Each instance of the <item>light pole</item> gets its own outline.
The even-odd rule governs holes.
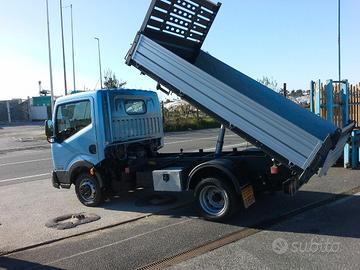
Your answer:
[[[341,80],[341,24],[340,26],[341,20],[341,5],[340,0],[338,0],[338,74],[339,84]]]
[[[48,43],[49,63],[50,82],[51,98],[51,115],[53,112],[54,101],[53,84],[52,68],[51,53],[51,46],[50,35],[49,18],[48,0],[46,0],[47,18],[47,25]]]
[[[73,90],[76,91],[76,83],[75,70],[74,49],[74,43],[73,26],[73,15],[72,4],[68,5],[70,6],[63,7],[66,8],[70,7],[71,11],[71,28],[72,44],[72,57],[73,73]]]
[[[95,40],[96,38],[98,45],[98,53],[99,63],[100,79],[100,86],[101,90],[103,88],[102,85],[102,74],[101,65],[101,61],[100,46],[100,42],[98,37],[94,37]]]
[[[62,42],[63,61],[64,83],[65,95],[67,95],[67,90],[66,73],[66,69],[65,56],[64,41],[63,24],[62,7],[62,0],[60,0],[60,9],[61,25]]]

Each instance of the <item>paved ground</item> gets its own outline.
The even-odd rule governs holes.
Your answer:
[[[147,206],[140,200],[144,194],[138,193],[110,203],[102,208],[90,209],[94,212],[102,216],[101,220],[66,232],[56,231],[46,228],[44,224],[48,218],[59,215],[63,209],[82,210],[82,206],[77,201],[73,191],[57,190],[50,187],[48,172],[51,166],[48,149],[21,151],[0,153],[0,224],[0,246],[5,251],[51,239],[73,234],[75,230],[86,231],[105,225],[163,210],[158,214],[118,226],[90,233],[0,257],[0,269],[133,269],[194,248],[226,235],[240,230],[255,229],[261,231],[232,244],[173,266],[177,269],[248,269],[252,268],[281,269],[309,269],[338,268],[357,269],[360,262],[358,214],[360,206],[358,196],[349,196],[344,200],[302,213],[283,223],[264,229],[260,224],[307,205],[328,199],[339,193],[352,189],[360,185],[360,171],[347,170],[340,168],[332,168],[328,176],[320,179],[315,177],[294,197],[289,197],[280,193],[264,195],[257,198],[257,203],[248,210],[241,212],[232,219],[225,223],[208,222],[197,218],[197,214],[192,204],[172,210],[164,210],[177,204],[162,206]],[[212,148],[216,139],[216,130],[167,134],[165,151],[178,151],[180,147],[190,151],[199,148]],[[321,252],[298,252],[295,248],[307,245],[318,245],[327,241],[335,246],[339,243],[340,250],[325,254]],[[228,134],[226,143],[230,147],[244,144],[236,135]],[[185,202],[181,196],[176,203],[181,204]]]
[[[359,172],[336,168],[331,170],[331,174],[320,183],[319,179],[315,179],[293,198],[281,194],[265,195],[259,198],[256,205],[247,211],[240,212],[237,216],[225,223],[215,223],[198,219],[193,206],[184,207],[180,209],[169,211],[120,226],[61,241],[48,245],[15,253],[0,259],[0,265],[9,269],[33,269],[32,267],[43,269],[134,269],[199,246],[226,235],[240,230],[249,229],[263,230],[262,223],[309,204],[324,200],[338,193],[359,185]],[[277,269],[277,263],[281,269],[295,269],[302,268],[302,262],[306,263],[303,269],[320,269],[328,256],[346,256],[350,257],[336,262],[334,258],[326,264],[327,268],[337,269],[342,268],[343,261],[347,260],[348,269],[357,269],[354,263],[360,261],[354,255],[359,253],[359,232],[357,224],[359,220],[357,213],[360,207],[357,196],[347,196],[348,200],[342,201],[301,214],[290,220],[216,251],[183,263],[174,267],[191,269],[195,267],[202,269],[237,269],[262,268]],[[326,254],[324,258],[322,253],[315,253],[312,258],[308,258],[309,254],[290,250],[286,250],[285,254],[276,254],[271,245],[274,240],[281,238],[285,240],[290,248],[294,248],[292,243],[311,243],[312,235],[317,243],[321,241],[340,242],[342,254]],[[224,257],[217,258],[216,253]],[[206,258],[210,258],[208,264]]]
[[[49,145],[44,139],[40,140],[35,145],[42,145],[31,149],[30,145],[25,141],[23,147],[28,150],[18,150],[22,145],[20,139],[29,136],[40,138],[43,132],[42,126],[37,125],[32,126],[6,127],[0,130],[1,139],[8,142],[0,152],[0,214],[0,240],[0,253],[9,252],[13,250],[73,235],[138,218],[172,207],[186,203],[192,200],[192,195],[182,196],[172,204],[158,205],[151,203],[151,194],[144,192],[139,192],[114,200],[110,203],[105,204],[103,208],[88,208],[79,203],[73,189],[67,190],[58,190],[53,188],[50,181],[50,173],[52,168]],[[211,151],[217,139],[217,129],[190,132],[170,133],[166,135],[164,152],[179,152],[181,147],[186,151],[194,151],[194,149],[202,148]],[[59,216],[82,212],[93,213],[102,217],[99,221],[80,226],[74,229],[61,231],[48,229],[44,225],[48,221]],[[226,137],[226,145],[231,148],[235,146],[244,146],[244,142],[236,135],[229,133]],[[149,197],[149,202],[143,200]]]
[[[360,197],[358,193],[358,196],[351,196],[342,200],[307,212],[252,236],[171,267],[170,269],[202,269],[206,270],[219,269],[341,269],[359,269],[360,257],[360,232],[359,228],[360,216],[353,213],[360,213]]]
[[[48,146],[45,139],[43,123],[37,122],[32,123],[25,123],[22,125],[14,125],[10,126],[0,125],[0,153],[3,153],[11,151],[24,149],[28,148],[32,149],[37,147],[41,147]]]

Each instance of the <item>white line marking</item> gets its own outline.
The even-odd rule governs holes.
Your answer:
[[[9,163],[0,164],[0,167],[3,166],[13,165],[20,164],[35,162],[42,161],[47,161],[52,159],[50,158],[43,158],[45,159],[41,159],[29,160],[21,161]]]
[[[182,221],[159,228],[140,234],[124,239],[117,241],[113,243],[102,246],[92,249],[74,254],[63,258],[59,259],[46,263],[43,265],[39,265],[29,268],[27,268],[28,270],[33,269],[41,268],[55,264],[65,260],[71,259],[78,256],[83,255],[109,247],[134,239],[140,237],[168,228],[172,227],[192,221],[192,219],[188,219]]]
[[[8,179],[0,179],[0,183],[4,182],[8,182],[20,180],[31,178],[33,178],[43,176],[51,175],[51,173],[45,173],[43,174],[33,175],[20,177]]]
[[[197,138],[184,140],[171,142],[165,143],[165,145],[176,144],[180,143],[189,142],[203,140],[209,140],[216,139],[219,137],[215,136],[217,137],[211,137]],[[229,136],[225,136],[225,138],[228,137],[234,137],[238,135],[227,135]]]
[[[16,185],[23,184],[28,182],[41,181],[47,181],[48,183],[49,179],[50,178],[45,178],[47,179],[36,179],[28,181],[20,182],[16,182],[11,185]],[[2,182],[0,180],[0,187],[2,186]],[[6,183],[5,181],[4,184]],[[3,185],[6,186],[8,185]]]

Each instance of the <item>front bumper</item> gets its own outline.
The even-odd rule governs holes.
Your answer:
[[[58,179],[57,175],[55,171],[53,171],[52,174],[52,184],[54,188],[60,189],[60,183]]]

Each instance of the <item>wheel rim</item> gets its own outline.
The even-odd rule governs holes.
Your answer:
[[[79,193],[82,199],[87,202],[93,202],[96,196],[96,187],[92,180],[90,179],[84,179],[80,184],[79,189]]]
[[[219,187],[213,185],[209,185],[201,189],[199,196],[199,201],[202,209],[208,214],[212,216],[219,216],[223,215],[226,211],[229,205],[229,199],[228,195],[225,190]]]

